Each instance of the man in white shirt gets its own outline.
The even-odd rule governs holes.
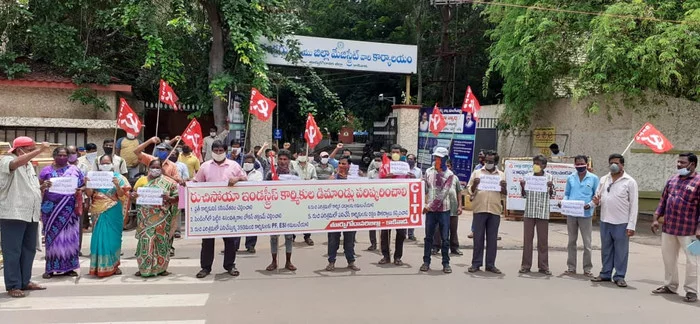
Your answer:
[[[601,220],[600,224],[601,242],[602,268],[599,276],[590,280],[594,282],[613,281],[618,287],[626,287],[625,277],[628,263],[629,247],[629,237],[634,236],[638,214],[638,187],[636,181],[624,171],[624,157],[619,154],[612,154],[609,158],[609,165],[610,173],[601,178],[596,195],[593,199],[593,204],[601,206]],[[616,273],[613,275],[613,268]]]
[[[316,172],[316,167],[310,163],[307,155],[305,150],[301,149],[298,153],[296,161],[290,161],[291,165],[294,170],[302,180],[319,180]],[[314,245],[314,241],[311,238],[311,233],[304,233],[304,241],[307,245],[312,246]],[[287,146],[288,142],[284,144]],[[295,234],[293,237],[296,238]]]
[[[87,143],[85,147],[86,151],[85,155],[78,158],[78,168],[85,174],[90,171],[97,171],[97,148],[96,144],[92,143]]]

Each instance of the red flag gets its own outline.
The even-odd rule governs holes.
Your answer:
[[[390,164],[391,162],[386,153],[384,153],[382,159],[382,165],[380,169],[379,170],[379,177],[382,178],[386,178],[387,175],[391,172],[390,168]]]
[[[323,136],[321,132],[320,132],[313,116],[310,112],[308,115],[304,136],[310,149],[313,149],[321,140]]]
[[[462,111],[467,113],[471,113],[472,116],[475,121],[478,121],[478,112],[480,111],[481,107],[475,95],[474,95],[470,86],[468,86],[465,95],[462,107]]]
[[[673,147],[672,143],[658,130],[650,123],[648,122],[644,124],[644,125],[635,136],[635,141],[639,143],[647,146],[652,149],[655,153],[663,153],[668,151],[672,149]]]
[[[203,144],[203,139],[201,127],[195,117],[189,124],[183,133],[181,137],[184,144],[190,147],[200,161],[202,161],[201,149]]]
[[[174,91],[168,84],[168,83],[161,79],[160,81],[159,94],[159,100],[164,103],[171,106],[174,110],[178,110],[177,104],[178,98]]]
[[[271,175],[271,180],[279,180],[279,175],[277,174],[276,167],[275,165],[273,156],[269,156],[270,169]]]
[[[261,94],[256,88],[252,88],[251,93],[249,109],[249,112],[253,114],[262,121],[267,121],[272,115],[273,110],[276,106],[275,102]]]
[[[430,114],[429,131],[431,132],[436,136],[438,136],[441,131],[446,127],[446,122],[438,107],[436,102],[436,104],[431,115]]]
[[[143,125],[139,118],[124,98],[120,98],[120,104],[117,122],[118,126],[126,132],[135,136],[139,134],[141,129]]]

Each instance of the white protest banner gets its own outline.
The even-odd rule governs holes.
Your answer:
[[[560,212],[564,215],[576,217],[584,217],[584,210],[585,202],[577,200],[561,200],[561,210]]]
[[[301,178],[299,176],[291,174],[279,174],[279,180],[282,181],[286,181],[301,180]]]
[[[548,192],[547,180],[547,176],[539,176],[529,175],[525,177],[525,191],[542,192]]]
[[[505,169],[507,185],[507,209],[512,210],[524,210],[526,200],[522,198],[521,193],[520,181],[525,179],[525,177],[532,174],[532,166],[533,164],[531,160],[519,161],[521,160],[505,160]],[[545,171],[545,173],[551,174],[553,178],[553,182],[555,190],[555,198],[550,201],[550,212],[559,212],[558,201],[563,200],[566,183],[568,176],[576,172],[574,164],[556,163],[549,162]]]
[[[110,171],[89,171],[87,175],[88,180],[87,183],[87,188],[94,189],[110,189],[115,187],[113,181],[114,173]]]
[[[57,194],[66,195],[70,195],[75,194],[78,186],[78,178],[74,177],[54,177],[49,180],[51,184],[50,189],[49,187],[49,192]]]
[[[411,171],[409,166],[407,162],[401,161],[391,161],[390,164],[390,172],[395,175],[406,175]]]
[[[187,187],[186,226],[185,237],[192,238],[234,237],[240,236],[366,230],[422,227],[423,185],[420,179],[385,179],[381,181],[353,180],[288,181],[277,181],[261,183],[240,183],[233,187]]]
[[[144,205],[159,206],[163,205],[163,196],[162,198],[163,193],[162,189],[158,188],[148,187],[138,187],[137,192],[138,196],[136,202],[137,205]]]
[[[500,180],[501,180],[499,175],[491,175],[481,174],[479,177],[479,183],[477,189],[481,191],[494,191],[501,192]]]

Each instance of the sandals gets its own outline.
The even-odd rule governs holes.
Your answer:
[[[335,263],[333,262],[328,262],[330,263],[326,266],[325,270],[330,272],[335,270]]]
[[[697,302],[697,294],[695,293],[688,292],[684,298],[683,299],[684,302]]]
[[[140,271],[136,271],[138,272],[134,273],[134,276],[139,277],[141,277],[141,275]]]
[[[491,268],[486,268],[486,271],[489,272],[496,274],[502,274],[502,271],[499,269],[495,267],[489,267]]]
[[[273,271],[277,269],[278,267],[277,263],[275,262],[274,262],[267,266],[266,271]]]
[[[66,273],[63,275],[72,277],[76,277],[79,275],[74,271],[70,271]]]
[[[429,265],[424,263],[420,268],[419,270],[423,272],[426,272],[430,270],[430,269]]]
[[[305,239],[305,243],[309,246],[314,246],[314,242],[310,237]]]
[[[390,259],[386,258],[383,258],[377,263],[381,265],[385,264],[390,263]]]
[[[665,286],[662,286],[652,291],[653,294],[676,294],[676,292],[673,292],[669,287]]]
[[[373,251],[377,250],[377,246],[375,245],[369,245],[371,246],[366,249],[368,251]]]
[[[603,278],[599,276],[597,276],[593,278],[592,277],[591,282],[604,282],[611,281],[611,279],[609,278]]]
[[[398,266],[402,266],[404,264],[401,259],[395,259],[394,264],[394,265]]]
[[[354,262],[352,262],[348,264],[347,268],[353,271],[358,271],[362,270],[360,268],[356,266]]]
[[[551,276],[552,274],[553,273],[549,270],[540,269],[538,272],[541,274],[548,275],[546,276]]]
[[[233,267],[233,268],[227,271],[228,274],[232,276],[236,277],[240,275],[240,272],[236,269],[238,268]]]
[[[526,268],[521,268],[518,272],[521,274],[530,273],[531,271],[530,269]]]
[[[117,268],[114,273],[114,275],[122,275],[122,270],[118,268]]]
[[[159,272],[158,276],[164,276],[162,277],[170,275],[171,273],[167,271],[164,271],[160,273]]]
[[[292,271],[296,271],[297,270],[297,266],[296,268],[292,263],[286,263],[285,268],[288,270]]]
[[[7,292],[10,297],[15,298],[21,298],[26,297],[26,294],[20,289],[12,289]]]
[[[628,286],[625,280],[623,279],[618,279],[620,280],[615,280],[614,283],[619,287],[623,288]]]
[[[469,267],[467,271],[470,273],[480,272],[478,271],[480,271],[480,267]]]
[[[36,283],[32,282],[30,282],[23,290],[33,291],[46,290],[46,287],[41,286]]]
[[[448,265],[444,266],[443,267],[443,272],[447,274],[453,273],[452,272],[452,270],[450,266]]]
[[[43,279],[51,279],[53,276],[53,274],[51,273],[44,273],[42,276]]]
[[[210,274],[210,272],[206,270],[202,269],[196,274],[196,278],[202,279],[203,278],[204,278]]]
[[[576,270],[567,270],[563,273],[566,275],[576,275]]]

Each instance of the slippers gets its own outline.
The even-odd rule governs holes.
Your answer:
[[[15,298],[21,298],[26,297],[26,295],[22,290],[18,289],[12,289],[7,292],[10,297]]]
[[[22,290],[37,291],[42,290],[46,290],[46,287],[41,286],[36,283],[32,282],[31,282]]]
[[[674,292],[667,286],[662,286],[652,291],[653,294],[676,294],[676,292]]]

